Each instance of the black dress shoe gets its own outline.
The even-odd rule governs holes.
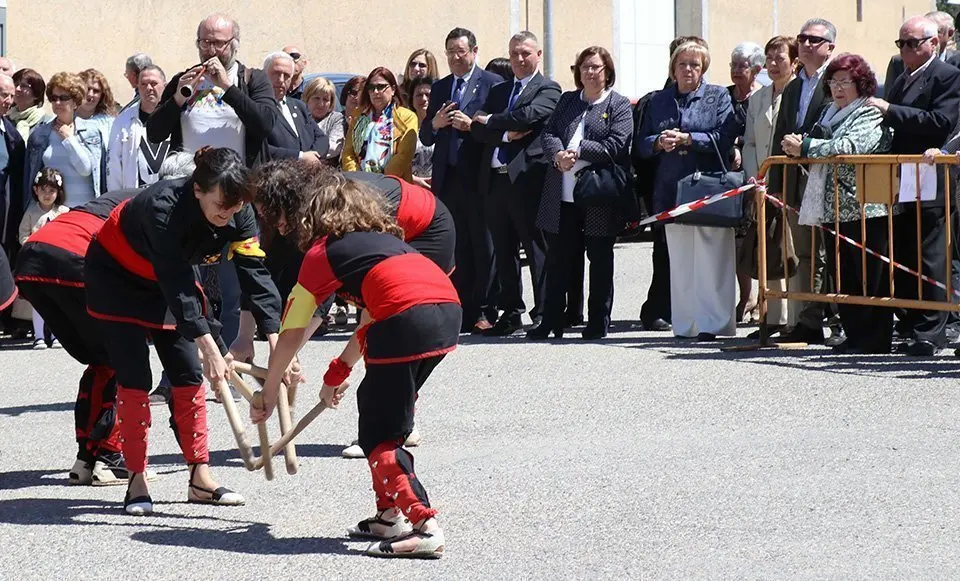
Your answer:
[[[486,330],[481,333],[485,336],[499,337],[512,335],[523,328],[519,316],[515,318],[502,318],[492,327]]]
[[[600,325],[596,325],[589,323],[587,325],[581,333],[581,337],[585,340],[595,340],[603,338],[607,336],[607,324]]]
[[[768,330],[768,336],[771,337],[777,333],[779,333],[784,327],[784,325],[769,325]],[[761,334],[760,330],[758,329],[747,335],[747,339],[759,339]]]
[[[781,334],[778,342],[789,343],[824,344],[824,338],[822,329],[811,329],[798,324],[791,332],[785,335]]]
[[[909,341],[901,344],[897,349],[897,353],[918,357],[933,357],[939,350],[939,348],[931,342],[923,340],[919,340],[917,341]]]
[[[668,322],[662,318],[658,318],[654,320],[647,322],[642,322],[642,329],[645,331],[649,331],[664,332],[672,330],[672,325]]]
[[[699,342],[712,342],[717,340],[717,336],[712,333],[701,332],[697,336],[696,340]]]

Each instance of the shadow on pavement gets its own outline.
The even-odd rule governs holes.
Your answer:
[[[0,415],[4,415],[14,417],[27,413],[64,412],[74,411],[74,402],[62,402],[60,403],[36,404],[4,408],[0,408]]]
[[[131,535],[131,539],[152,545],[185,547],[238,553],[262,555],[293,555],[318,553],[329,554],[359,554],[359,550],[350,550],[344,538],[312,537],[285,538],[279,539],[272,536],[269,525],[262,523],[250,523],[226,531],[181,527],[165,527],[159,530],[138,531]]]
[[[0,490],[16,490],[28,488],[47,486],[68,486],[68,474],[69,470],[67,468],[58,470],[31,470],[4,472],[0,473]]]
[[[322,444],[297,444],[296,449],[298,458],[326,458],[341,457],[341,452],[346,445]],[[243,463],[236,448],[225,450],[210,450],[210,464],[213,468],[220,466],[242,467]],[[179,454],[165,454],[161,455],[150,455],[149,462],[153,465],[169,464],[176,465],[183,465],[184,461],[183,456]],[[254,454],[259,456],[259,446],[254,445]],[[251,435],[248,431],[248,441]],[[283,458],[278,458],[281,462]]]

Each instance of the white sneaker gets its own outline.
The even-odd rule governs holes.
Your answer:
[[[90,463],[78,458],[69,473],[69,483],[72,485],[89,485],[92,481],[92,471],[93,467]]]
[[[43,339],[36,339],[33,344],[33,350],[43,350],[47,349],[47,346]]]
[[[445,549],[445,541],[442,529],[438,529],[431,533],[416,530],[412,530],[401,537],[387,539],[372,543],[365,552],[367,556],[386,558],[402,558],[435,559],[441,558]],[[397,552],[393,550],[392,544],[405,539],[414,538],[418,539],[418,543],[413,550],[404,552]]]
[[[415,447],[419,445],[422,439],[421,435],[415,426],[404,442],[404,446],[409,447]]]
[[[58,340],[54,339],[49,347],[53,349],[58,349],[62,348],[62,347]]]
[[[362,449],[358,444],[358,440],[354,440],[351,445],[347,447],[342,451],[342,455],[344,458],[355,459],[361,459],[366,457]]]
[[[354,527],[348,527],[348,535],[355,538],[372,539],[388,539],[411,532],[413,528],[409,520],[398,510],[393,507],[379,512],[373,517],[362,520]]]

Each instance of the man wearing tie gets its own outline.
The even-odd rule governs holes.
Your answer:
[[[324,159],[329,148],[329,140],[313,119],[304,103],[298,99],[288,96],[295,69],[294,59],[285,52],[274,52],[267,56],[264,63],[264,69],[271,83],[280,113],[279,118],[268,136],[267,143],[268,159],[298,158],[311,165],[319,166]]]
[[[521,316],[526,307],[522,298],[521,266],[517,257],[521,243],[529,262],[534,292],[534,305],[530,315],[535,327],[540,323],[544,296],[546,243],[543,234],[535,225],[546,169],[540,135],[560,99],[561,89],[556,82],[545,78],[538,70],[542,55],[536,36],[527,30],[513,36],[509,43],[510,63],[516,79],[513,83],[501,83],[491,90],[482,110],[474,116],[471,131],[476,138],[486,144],[480,176],[480,191],[486,193],[488,219],[493,237],[496,262],[496,273],[500,288],[499,307],[503,312],[496,325],[483,333],[490,336],[510,335],[522,328]]]
[[[445,51],[451,74],[433,84],[426,116],[419,130],[420,141],[426,146],[434,145],[432,191],[450,210],[454,218],[456,230],[456,268],[452,277],[463,308],[463,332],[479,332],[491,327],[497,313],[492,295],[493,263],[493,244],[487,224],[484,203],[477,187],[482,145],[471,136],[470,129],[473,116],[485,101],[491,88],[504,80],[498,75],[487,72],[476,66],[478,49],[475,34],[462,28],[455,28],[446,36]]]

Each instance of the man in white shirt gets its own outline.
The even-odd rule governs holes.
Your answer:
[[[170,142],[169,138],[159,143],[151,143],[146,136],[145,124],[158,105],[166,84],[165,73],[156,65],[146,65],[139,75],[138,92],[141,97],[137,107],[131,107],[121,112],[113,123],[107,154],[107,183],[109,191],[132,188],[140,188],[158,182],[160,167],[170,151]]]

